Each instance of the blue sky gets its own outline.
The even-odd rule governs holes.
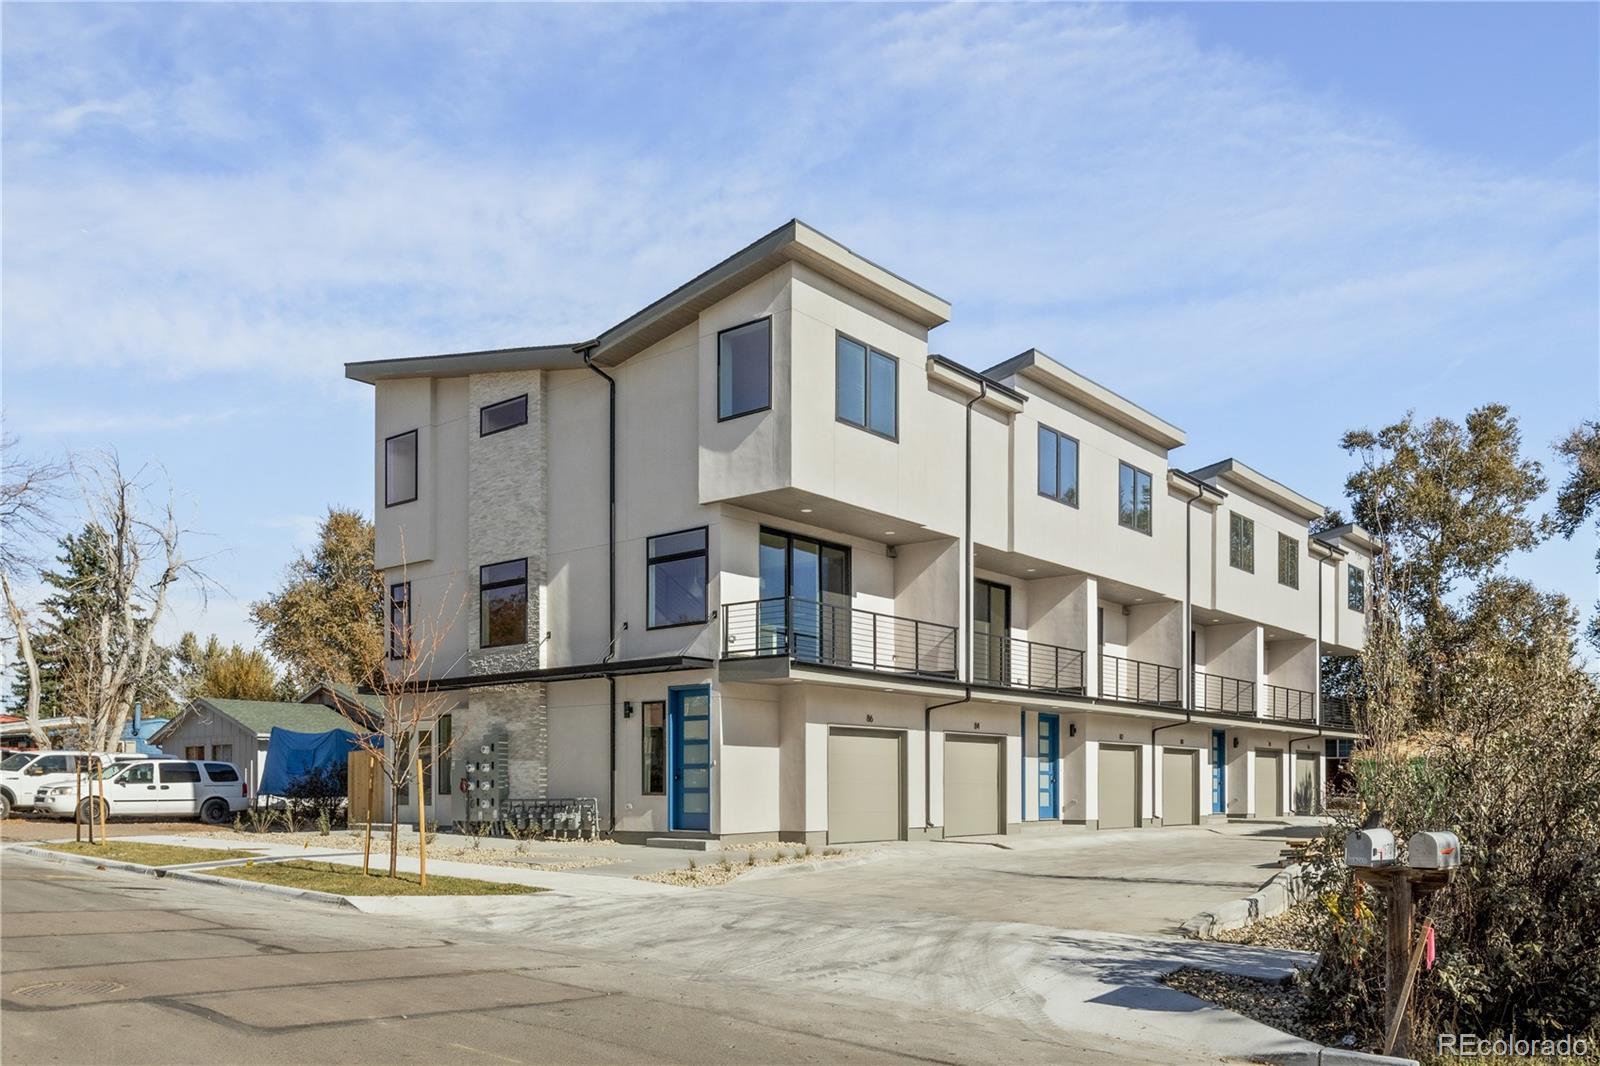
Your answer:
[[[1324,502],[1337,503],[1350,461],[1336,446],[1342,430],[1417,413],[1455,417],[1490,399],[1510,404],[1534,455],[1597,408],[1600,323],[1597,221],[1597,6],[1575,4],[991,6],[6,5],[3,17],[3,406],[30,453],[113,446],[127,459],[162,462],[228,596],[179,600],[171,625],[250,640],[246,605],[272,587],[330,502],[370,508],[370,391],[341,377],[344,361],[588,337],[793,215],[954,302],[931,347],[978,367],[1034,345],[1186,428],[1192,441],[1173,461],[1192,468],[1232,454]],[[1559,542],[1515,560],[1513,569],[1590,607],[1596,595],[1592,544]]]

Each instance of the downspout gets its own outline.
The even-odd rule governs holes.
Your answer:
[[[1151,733],[1151,746],[1152,766],[1149,778],[1151,782],[1151,809],[1154,813],[1157,792],[1155,784],[1155,778],[1159,765],[1159,752],[1156,741],[1156,734],[1162,730],[1192,724],[1192,710],[1186,708],[1184,712],[1186,718],[1181,722],[1171,722],[1153,727]],[[1199,809],[1197,797],[1197,814]],[[1163,821],[1165,813],[1163,809]]]
[[[962,698],[931,705],[925,707],[924,738],[925,829],[932,829],[931,810],[931,714],[933,710],[971,702],[972,693],[972,669],[974,657],[971,635],[971,616],[970,603],[972,587],[972,413],[974,405],[987,396],[987,381],[980,379],[978,395],[965,404],[965,467],[963,564],[960,578],[962,585],[958,592],[958,602],[966,605],[960,619],[960,629],[966,632],[965,659],[963,667],[964,694]]]
[[[611,663],[615,657],[617,634],[616,535],[616,407],[617,385],[615,379],[592,362],[595,344],[584,348],[583,357],[585,365],[608,383],[608,427],[607,450],[608,478],[608,646],[602,662]],[[609,772],[608,804],[610,831],[614,833],[616,828],[617,710],[616,678],[614,673],[608,673],[609,709],[608,724]]]
[[[1184,721],[1167,723],[1153,727],[1151,733],[1151,747],[1152,765],[1150,779],[1152,784],[1150,809],[1154,812],[1156,796],[1155,779],[1159,761],[1159,752],[1156,741],[1156,734],[1162,730],[1192,723],[1193,703],[1193,666],[1190,660],[1190,643],[1192,628],[1192,507],[1204,490],[1192,485],[1195,494],[1185,503],[1185,577],[1184,630],[1181,640],[1182,655],[1181,659],[1184,664]]]

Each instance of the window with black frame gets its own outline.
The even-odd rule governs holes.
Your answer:
[[[1150,473],[1123,462],[1119,464],[1118,520],[1120,525],[1150,535],[1153,527],[1153,480]]]
[[[1038,429],[1038,472],[1037,485],[1039,493],[1074,507],[1078,506],[1078,440],[1041,425]]]
[[[528,420],[528,398],[526,394],[485,406],[480,409],[480,436],[487,436],[526,424]]]
[[[1347,582],[1347,605],[1349,609],[1357,611],[1365,611],[1364,572],[1362,568],[1349,564]]]
[[[1278,537],[1279,550],[1278,555],[1278,579],[1280,584],[1293,588],[1298,588],[1299,568],[1299,540],[1280,533]]]
[[[1230,514],[1230,566],[1253,573],[1254,569],[1254,521],[1235,512]]]
[[[765,318],[724,330],[718,333],[718,419],[725,420],[768,409],[771,405],[771,319]]]
[[[480,647],[508,646],[525,643],[527,638],[527,563],[526,558],[482,566],[480,570]]]
[[[839,420],[892,440],[897,438],[898,390],[898,362],[894,357],[862,344],[842,334],[836,336],[836,416]]]
[[[644,701],[641,706],[642,744],[642,777],[641,792],[645,795],[661,795],[665,794],[666,762],[666,705],[664,701]]]
[[[403,582],[390,585],[389,640],[389,658],[397,660],[407,658],[411,650],[411,625],[410,582]]]
[[[386,438],[385,444],[385,506],[394,506],[415,501],[418,497],[418,431],[412,430]]]
[[[647,539],[647,629],[657,629],[707,622],[708,532],[706,527],[699,528],[655,536]]]

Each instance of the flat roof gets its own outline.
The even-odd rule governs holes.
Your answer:
[[[1233,458],[1229,458],[1189,472],[1196,478],[1203,480],[1215,477],[1224,478],[1249,491],[1310,521],[1322,517],[1327,509],[1321,504]]]
[[[1037,349],[1030,349],[984,371],[986,377],[1001,378],[1015,375],[1036,380],[1073,401],[1169,449],[1179,447],[1188,441],[1183,430],[1115,392],[1070,369]]]
[[[538,345],[346,363],[346,378],[372,383],[386,379],[421,376],[449,376],[510,370],[567,369],[583,366],[585,355],[601,366],[613,366],[695,321],[703,310],[790,261],[803,264],[929,329],[949,321],[949,302],[860,255],[799,219],[790,220],[593,338],[565,344]]]

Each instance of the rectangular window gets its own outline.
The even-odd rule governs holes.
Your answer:
[[[1279,583],[1292,588],[1298,588],[1299,560],[1299,540],[1280,533],[1278,537],[1278,577]]]
[[[704,624],[707,619],[707,528],[702,528],[652,537],[647,540],[647,628],[653,629],[692,624]]]
[[[412,430],[388,438],[385,442],[385,506],[393,506],[414,501],[418,498],[418,431]]]
[[[1252,520],[1237,513],[1230,513],[1230,533],[1229,546],[1231,567],[1254,573],[1254,524]]]
[[[480,646],[487,647],[515,645],[526,643],[527,600],[528,596],[526,559],[519,559],[480,567]]]
[[[642,793],[646,795],[661,795],[665,793],[666,759],[666,706],[664,701],[643,701],[642,706]]]
[[[231,763],[233,759],[233,745],[229,744],[213,744],[211,759]]]
[[[721,331],[718,335],[718,418],[724,420],[768,409],[771,404],[771,319],[765,318]]]
[[[399,660],[409,656],[411,649],[411,608],[409,598],[409,582],[395,583],[390,586],[389,636],[388,649],[389,658]]]
[[[528,421],[527,406],[528,396],[525,394],[517,397],[485,406],[480,409],[480,436],[486,436],[519,426],[525,425]]]
[[[452,771],[453,723],[451,715],[441,715],[437,721],[436,732],[438,750],[436,756],[438,768],[437,779],[437,792],[442,795],[452,794]]]
[[[1038,490],[1041,494],[1075,507],[1078,505],[1078,440],[1040,425],[1038,436]]]
[[[891,439],[897,438],[898,384],[898,360],[840,334],[836,338],[836,416],[839,420]]]
[[[420,795],[423,803],[427,804],[432,798],[432,773],[433,769],[432,746],[432,733],[422,731],[419,735],[418,750],[418,757],[421,764],[414,768],[419,775]]]
[[[1347,582],[1347,604],[1350,610],[1365,611],[1364,573],[1363,569],[1349,564]]]
[[[203,745],[196,745],[192,746],[185,746],[184,751],[184,756],[186,759],[199,760],[203,760],[205,756],[205,749]]]
[[[1120,525],[1148,534],[1152,533],[1153,491],[1153,480],[1151,474],[1125,463],[1119,463],[1119,489],[1118,520]]]

